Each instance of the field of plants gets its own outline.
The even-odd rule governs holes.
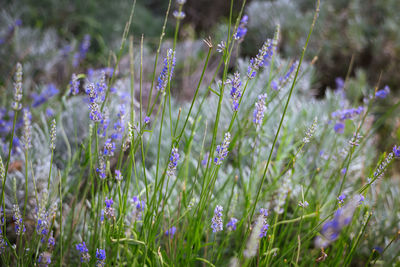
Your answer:
[[[16,0],[7,2],[0,9],[0,266],[372,266],[400,266],[400,112],[399,89],[400,45],[400,5],[393,0],[373,1],[284,0],[268,1],[216,0],[214,9],[208,9],[209,1],[174,0],[128,1],[95,1]]]

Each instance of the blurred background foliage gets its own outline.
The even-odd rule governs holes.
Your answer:
[[[365,70],[368,82],[374,86],[379,80],[381,85],[387,84],[396,91],[400,81],[398,71],[400,64],[400,32],[397,27],[400,23],[400,5],[398,0],[382,0],[378,1],[370,0],[336,0],[336,1],[322,1],[320,16],[309,47],[308,60],[317,55],[318,59],[316,62],[318,86],[322,93],[327,86],[335,89],[335,78],[340,77],[345,78],[348,69],[344,67],[349,65],[354,54],[354,65],[351,76],[355,77],[358,69]],[[250,16],[249,35],[243,47],[248,47],[250,51],[254,49],[250,44],[259,45],[264,37],[262,33],[266,31],[272,33],[275,24],[280,23],[282,30],[282,38],[280,44],[281,53],[291,57],[298,57],[300,53],[302,40],[308,25],[308,18],[312,16],[314,0],[280,0],[276,1],[253,1],[248,6],[246,12]]]
[[[400,66],[400,32],[397,27],[400,23],[400,6],[398,0],[336,0],[322,1],[319,21],[310,45],[309,60],[317,55],[317,84],[322,94],[327,86],[334,88],[336,77],[345,77],[350,60],[354,55],[354,67],[351,75],[355,76],[358,68],[365,70],[369,84],[376,84],[380,79],[380,84],[388,84],[392,89],[396,90],[400,81],[398,70]],[[22,25],[42,30],[55,29],[61,40],[72,42],[75,38],[80,39],[86,34],[90,34],[92,39],[89,59],[107,58],[108,49],[118,46],[121,34],[128,19],[132,1],[120,0],[113,1],[99,0],[80,1],[76,0],[6,0],[2,6],[1,19],[2,28],[7,28],[20,18]],[[280,53],[288,57],[299,57],[301,45],[313,11],[314,0],[275,0],[255,1],[247,1],[245,13],[249,15],[249,32],[242,46],[241,55],[250,55],[257,49],[267,36],[271,36],[277,23],[281,24],[282,36],[280,44]],[[184,22],[195,30],[194,38],[212,35],[222,24],[226,24],[229,13],[230,0],[206,0],[198,1],[188,0],[185,6],[186,17]],[[132,30],[133,35],[139,36],[144,33],[148,45],[157,44],[164,16],[169,2],[165,0],[138,0]],[[234,14],[237,14],[242,2],[235,0]],[[167,36],[172,36],[173,24],[167,24]],[[171,9],[175,7],[174,0]]]

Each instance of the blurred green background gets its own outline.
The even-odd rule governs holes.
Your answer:
[[[398,0],[332,0],[322,1],[320,16],[310,46],[308,57],[319,56],[316,63],[318,87],[322,94],[327,86],[335,88],[336,77],[345,77],[350,60],[354,55],[354,67],[351,75],[356,76],[359,69],[365,72],[369,84],[376,84],[379,79],[381,84],[388,84],[392,90],[397,90],[400,79],[398,72],[400,65],[400,32],[397,27],[400,23],[400,5]],[[76,0],[18,0],[12,1],[6,0],[1,8],[2,39],[6,33],[6,29],[17,19],[22,20],[22,26],[43,30],[55,29],[62,42],[82,39],[85,34],[90,34],[92,39],[89,58],[99,63],[99,58],[105,60],[108,49],[117,47],[131,8],[132,1],[120,0],[113,1],[99,0],[80,1]],[[256,1],[247,1],[245,13],[249,15],[249,31],[240,51],[244,55],[251,55],[260,45],[266,37],[271,35],[277,23],[281,24],[282,36],[280,44],[280,51],[284,56],[295,58],[299,56],[301,45],[313,11],[315,0],[284,0]],[[194,39],[215,34],[221,25],[226,24],[229,11],[230,0],[207,0],[197,1],[189,0],[185,5],[186,16],[184,23],[194,29]],[[157,43],[164,17],[168,4],[168,0],[139,0],[136,7],[135,18],[133,22],[132,33],[137,36],[144,34],[149,45]],[[237,14],[242,2],[234,0],[234,14]],[[167,37],[173,34],[173,24],[167,24]],[[171,10],[177,7],[173,0]]]

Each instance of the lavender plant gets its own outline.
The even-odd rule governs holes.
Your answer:
[[[180,24],[185,22],[185,0],[168,5],[164,24],[175,23],[176,29],[172,45],[164,40],[165,26],[162,30],[159,46],[155,53],[153,68],[147,66],[145,39],[141,39],[139,47],[129,38],[128,66],[122,64],[131,23],[134,18],[135,3],[124,32],[120,49],[112,67],[89,71],[72,70],[69,76],[73,78],[57,88],[67,88],[61,97],[47,97],[42,105],[34,105],[35,100],[23,97],[22,64],[15,69],[15,96],[10,95],[4,108],[14,112],[1,115],[1,124],[0,176],[2,183],[0,238],[0,258],[3,265],[37,265],[41,266],[83,264],[99,266],[140,265],[160,266],[226,265],[263,266],[291,264],[308,266],[321,261],[328,265],[373,264],[378,261],[387,264],[398,262],[399,255],[394,246],[398,234],[395,207],[400,204],[395,180],[389,179],[391,166],[400,158],[400,149],[395,143],[392,150],[380,156],[374,145],[374,136],[383,120],[373,120],[376,102],[391,93],[386,89],[365,91],[364,101],[352,102],[347,98],[346,80],[341,91],[327,93],[323,99],[315,99],[312,94],[313,62],[303,61],[319,11],[319,0],[316,5],[315,14],[298,60],[281,58],[276,48],[280,41],[278,25],[275,35],[267,39],[254,57],[235,60],[233,53],[246,37],[246,25],[252,18],[244,14],[244,2],[236,19],[231,8],[225,40],[205,40],[198,61],[203,62],[191,102],[179,102],[175,94],[176,78],[183,75],[179,67],[183,60],[178,40]],[[76,66],[81,63],[90,48],[87,36],[74,57]],[[57,108],[52,117],[45,117],[48,104]],[[157,62],[163,46],[168,48],[164,62]],[[211,59],[219,62],[209,75]],[[385,112],[390,115],[399,107],[398,103]],[[168,22],[170,10],[174,10],[175,21]],[[389,225],[378,226],[385,223],[385,218],[390,218]],[[14,139],[22,136],[20,146]],[[148,99],[142,96],[147,89]]]

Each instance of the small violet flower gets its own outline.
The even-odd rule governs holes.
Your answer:
[[[230,231],[235,231],[237,226],[238,220],[236,218],[232,217],[228,223],[226,224],[226,228]]]
[[[176,167],[180,156],[177,148],[173,148],[171,152],[170,161],[168,165],[167,174],[169,177],[175,176],[176,172]]]
[[[222,213],[223,209],[222,206],[218,205],[217,205],[214,211],[214,215],[212,219],[212,221],[211,228],[212,228],[214,233],[217,232],[222,231],[223,229]]]
[[[345,194],[341,194],[338,198],[337,196],[337,199],[339,203],[339,204],[343,204],[345,199],[346,199],[346,195]]]
[[[390,92],[390,88],[386,85],[384,88],[384,89],[379,90],[375,93],[375,97],[378,98],[382,99],[386,98],[386,97]]]
[[[100,156],[99,159],[99,165],[97,169],[96,170],[98,173],[101,179],[105,179],[106,177],[106,164],[103,156]]]
[[[49,266],[50,263],[51,265],[51,253],[46,251],[47,252],[43,252],[39,255],[38,259],[38,263],[40,263],[40,266],[47,266],[45,267]]]
[[[167,55],[164,59],[164,66],[158,80],[157,90],[161,92],[162,93],[164,92],[172,76],[176,61],[175,57],[175,53],[172,49],[168,49]]]
[[[310,204],[306,201],[302,202],[300,201],[298,205],[303,208],[307,208],[309,205]]]
[[[132,218],[133,221],[140,220],[143,212],[145,208],[145,204],[146,204],[144,200],[140,200],[137,196],[133,196],[133,197],[131,202],[134,208],[133,207]]]
[[[89,251],[85,243],[86,242],[83,242],[76,245],[76,248],[80,254],[81,258],[80,256],[81,263],[87,263],[89,262],[91,257],[90,256]]]
[[[105,250],[101,249],[97,249],[96,252],[96,259],[97,259],[96,263],[96,267],[104,267],[105,265],[106,255]]]
[[[170,229],[166,230],[165,235],[171,238],[171,239],[173,238],[175,234],[177,229],[176,228],[175,226],[172,226]]]
[[[113,142],[111,138],[107,139],[104,145],[104,153],[103,151],[104,156],[112,156],[114,155],[115,147],[115,143]]]
[[[70,83],[70,94],[75,95],[77,95],[79,92],[80,81],[78,79],[75,73],[73,73],[72,76]]]
[[[237,71],[234,75],[233,79],[230,82],[232,86],[230,94],[232,98],[232,109],[233,111],[237,111],[239,107],[239,101],[241,97],[242,93],[240,90],[241,83],[240,79],[240,75]]]
[[[104,215],[109,219],[113,219],[115,215],[115,211],[113,207],[112,206],[114,202],[111,198],[109,200],[106,196],[105,202]]]
[[[393,153],[395,158],[400,158],[400,146],[395,145],[393,148]]]
[[[13,207],[13,219],[15,223],[15,231],[17,235],[18,236],[24,234],[26,230],[24,223],[23,225],[23,220],[21,215],[20,210],[18,205],[14,204]]]
[[[123,177],[120,170],[115,170],[115,178],[118,182],[122,181]]]
[[[225,133],[224,140],[222,144],[217,146],[216,151],[217,154],[214,160],[214,162],[216,165],[220,165],[227,156],[229,151],[228,150],[231,138],[231,137],[230,133]]]
[[[351,201],[343,207],[339,208],[335,213],[333,219],[326,222],[322,227],[321,231],[321,235],[316,238],[315,243],[316,247],[323,248],[327,247],[330,243],[334,241],[339,237],[341,230],[351,222],[355,208],[357,207],[357,203],[355,201]]]
[[[246,15],[244,15],[240,21],[240,23],[236,32],[234,35],[234,39],[237,40],[243,40],[247,32],[247,30],[246,26],[248,22],[248,16]]]
[[[257,127],[261,125],[264,117],[265,109],[266,111],[265,100],[268,94],[262,94],[258,96],[258,100],[255,104],[255,108],[253,112],[253,121],[256,126]]]
[[[19,63],[17,63],[16,68],[15,80],[14,87],[14,101],[12,105],[13,110],[17,111],[21,109],[22,107],[21,103],[20,103],[22,99],[22,76],[23,74],[22,69],[22,65]]]
[[[259,235],[259,238],[262,238],[266,236],[269,228],[269,224],[267,222],[268,210],[263,208],[261,208],[259,212],[260,212],[261,222],[262,223]]]

